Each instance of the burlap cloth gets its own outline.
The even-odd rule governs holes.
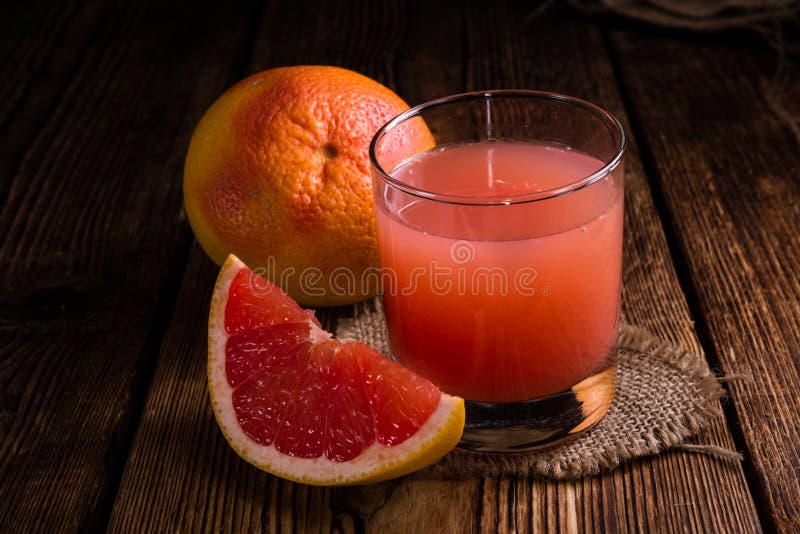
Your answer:
[[[705,426],[714,418],[722,417],[717,400],[724,392],[703,357],[657,339],[644,330],[624,324],[620,331],[618,354],[617,387],[614,399],[605,417],[594,427],[573,440],[542,451],[510,454],[493,454],[477,453],[456,449],[436,464],[422,471],[420,476],[458,478],[479,475],[491,477],[536,475],[556,479],[576,478],[611,469],[629,459],[658,453],[670,448],[682,448],[733,460],[740,459],[737,452],[714,446],[687,444],[686,440]],[[336,337],[357,339],[388,355],[386,328],[380,304],[377,300],[356,305],[353,318],[340,319]]]

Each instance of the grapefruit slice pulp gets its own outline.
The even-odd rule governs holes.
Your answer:
[[[312,311],[305,310],[274,285],[253,272],[232,254],[222,266],[213,294],[209,319],[208,381],[214,414],[231,447],[246,461],[279,477],[314,485],[340,485],[370,483],[406,474],[437,461],[458,443],[464,427],[464,400],[442,393],[435,385],[387,358],[363,343],[337,340],[321,328]]]

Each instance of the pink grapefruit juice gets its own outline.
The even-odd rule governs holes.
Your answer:
[[[561,392],[607,366],[617,333],[621,278],[623,195],[621,166],[593,183],[558,196],[527,202],[518,201],[519,197],[570,185],[600,170],[604,163],[586,154],[561,147],[540,144],[496,141],[446,146],[421,154],[390,171],[392,177],[418,189],[449,197],[447,203],[384,189],[376,210],[381,265],[393,275],[384,279],[384,305],[392,354],[401,362],[436,383],[443,391],[474,401],[507,402],[534,399]],[[493,205],[469,203],[474,198],[493,199]]]

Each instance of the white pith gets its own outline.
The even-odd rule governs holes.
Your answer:
[[[225,349],[227,337],[224,326],[224,314],[231,282],[241,268],[246,266],[237,258],[231,255],[225,263],[218,279],[211,305],[208,340],[209,347],[208,370],[209,389],[214,413],[225,436],[237,453],[252,464],[284,478],[323,485],[350,484],[372,479],[376,472],[385,472],[409,463],[420,456],[439,440],[439,433],[448,426],[448,420],[458,415],[457,405],[464,403],[461,399],[443,394],[436,409],[425,424],[413,435],[398,445],[387,447],[375,442],[354,459],[346,462],[331,461],[323,455],[312,459],[301,459],[287,455],[277,450],[273,445],[265,446],[252,441],[241,429],[232,405],[232,389],[228,383],[225,370]],[[314,342],[330,338],[330,334],[314,325],[310,337]]]

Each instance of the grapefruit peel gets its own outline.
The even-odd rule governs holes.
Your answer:
[[[352,460],[341,462],[328,459],[325,454],[315,458],[304,458],[292,456],[279,451],[274,444],[262,445],[249,438],[240,426],[232,401],[233,390],[226,377],[226,344],[228,337],[225,327],[225,314],[231,283],[235,277],[246,265],[231,253],[224,263],[216,282],[209,315],[208,344],[208,385],[214,414],[221,430],[233,450],[247,462],[265,471],[285,479],[310,485],[335,486],[373,483],[401,476],[423,468],[437,461],[456,446],[462,435],[465,417],[463,399],[442,393],[438,405],[428,419],[416,432],[400,443],[392,446],[381,445],[377,439]],[[328,341],[332,335],[322,329],[309,313],[310,334],[308,339],[313,343]],[[341,344],[359,343],[355,341],[342,341]]]

